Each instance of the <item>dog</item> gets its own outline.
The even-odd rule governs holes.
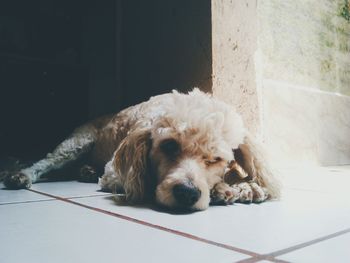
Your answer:
[[[29,188],[43,176],[54,170],[61,169],[81,160],[90,160],[79,170],[82,177],[98,178],[98,171],[101,167],[103,175],[98,180],[102,190],[113,192],[123,192],[125,201],[131,204],[153,201],[158,205],[172,209],[181,208],[193,210],[206,210],[210,204],[231,204],[237,201],[247,203],[279,198],[279,184],[270,169],[260,145],[256,142],[245,128],[242,120],[233,107],[195,88],[187,94],[175,91],[165,94],[152,97],[147,101],[123,110],[117,114],[103,117],[90,122],[78,128],[51,153],[31,166],[6,177],[4,181],[5,186],[12,189]]]

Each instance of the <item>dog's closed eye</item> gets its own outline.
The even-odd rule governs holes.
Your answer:
[[[175,157],[180,154],[181,150],[181,147],[179,143],[174,139],[166,139],[161,142],[159,148],[160,146],[161,151],[166,155],[170,157]]]
[[[223,160],[221,157],[216,157],[212,159],[207,159],[205,160],[205,164],[208,166],[219,163],[220,162]]]

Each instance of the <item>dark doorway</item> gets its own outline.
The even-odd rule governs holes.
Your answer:
[[[123,2],[122,36],[122,66],[123,106],[131,105],[147,99],[149,96],[171,91],[173,88],[184,92],[195,87],[199,87],[203,90],[211,91],[211,17],[210,0],[166,0],[138,1],[132,0]]]
[[[207,91],[211,90],[211,19],[210,0],[103,0],[99,1],[39,0],[9,0],[0,2],[0,117],[1,121],[0,138],[0,159],[12,156],[25,159],[37,159],[48,152],[77,126],[92,118],[108,113],[116,112],[123,108],[140,102],[154,95],[168,92],[174,89],[186,91],[195,86]]]

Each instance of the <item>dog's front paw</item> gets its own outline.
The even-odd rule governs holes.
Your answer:
[[[211,199],[210,204],[213,205],[223,205],[232,204],[239,198],[240,194],[240,189],[235,186],[232,186],[232,187],[225,183],[221,182],[221,183],[216,184],[212,190],[211,191],[210,197]]]
[[[260,203],[268,199],[268,194],[266,189],[253,182],[245,182],[237,184],[231,186],[240,189],[240,191],[238,201],[244,203],[249,203],[253,202],[256,203]]]
[[[4,185],[9,189],[26,189],[31,187],[32,183],[30,177],[25,174],[21,172],[17,172],[19,173],[12,174],[8,174],[4,179]]]
[[[240,193],[239,196],[238,201],[244,203],[251,203],[253,200],[253,191],[249,183],[243,182],[244,183],[235,184],[234,186],[240,189]]]
[[[258,185],[257,183],[250,183],[251,188],[253,192],[253,202],[258,203],[259,203],[263,202],[269,198],[269,195],[267,189]]]
[[[78,180],[81,182],[92,183],[97,183],[98,181],[99,174],[97,170],[93,167],[89,165],[85,165],[81,167],[79,172],[79,176]]]

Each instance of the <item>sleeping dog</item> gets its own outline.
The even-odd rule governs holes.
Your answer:
[[[236,201],[245,202],[261,202],[269,198],[279,198],[279,187],[269,168],[259,145],[246,130],[240,117],[232,107],[194,88],[189,94],[174,92],[153,97],[147,101],[128,108],[114,115],[102,117],[78,128],[51,153],[41,160],[15,174],[9,175],[4,181],[5,186],[13,189],[28,188],[42,177],[52,171],[64,168],[75,162],[80,162],[83,158],[88,162],[80,170],[82,177],[99,177],[99,184],[104,191],[123,192],[126,201],[132,204],[154,200],[157,204],[170,208],[184,208],[194,210],[204,210],[211,204],[229,204]],[[102,173],[98,174],[99,169]]]

